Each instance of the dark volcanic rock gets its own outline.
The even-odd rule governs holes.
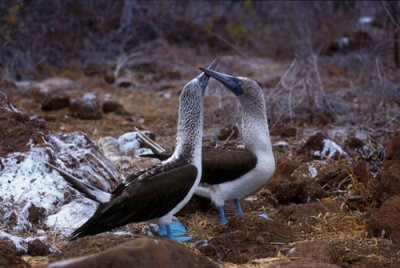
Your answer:
[[[117,102],[111,101],[107,101],[103,103],[102,108],[103,112],[105,113],[109,113],[113,112],[119,115],[129,115],[129,114],[121,104]]]
[[[68,96],[60,95],[48,95],[46,96],[45,96],[41,104],[41,109],[44,111],[48,111],[59,110],[70,106],[70,100]]]
[[[62,267],[74,268],[93,267],[101,268],[140,267],[210,267],[219,267],[206,258],[195,253],[186,247],[176,242],[161,239],[141,238],[136,239],[119,245],[99,253],[87,256]],[[57,263],[51,263],[48,268],[57,267]]]
[[[100,119],[102,118],[102,114],[97,97],[95,93],[86,93],[83,97],[82,99],[74,100],[72,102],[70,106],[71,114],[73,117],[81,119]]]
[[[243,215],[241,216],[235,216],[229,220],[226,230],[222,233],[211,239],[205,244],[198,244],[196,247],[204,254],[218,261],[225,261],[237,263],[245,263],[253,259],[276,256],[276,246],[270,242],[287,243],[294,241],[294,235],[290,226],[271,220],[267,220],[256,215]]]
[[[3,240],[0,240],[0,267],[16,267],[20,268],[31,267],[30,265],[23,260],[17,255],[19,255],[12,242]]]
[[[394,242],[399,243],[400,241],[400,195],[398,195],[390,198],[390,199],[383,203],[381,207],[374,212],[373,212],[369,222],[369,229],[370,233],[374,236],[379,236],[390,237]]]

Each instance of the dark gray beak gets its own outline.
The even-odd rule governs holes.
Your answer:
[[[242,82],[242,80],[236,77],[226,74],[218,72],[208,68],[200,68],[204,73],[214,78],[223,84],[237,96],[240,96],[244,94],[244,92],[241,86]]]
[[[203,72],[197,77],[197,78],[202,89],[202,92],[204,96],[205,90],[206,90],[209,79],[210,76]],[[219,62],[219,60],[217,57],[207,68],[211,70],[214,70],[217,66]]]

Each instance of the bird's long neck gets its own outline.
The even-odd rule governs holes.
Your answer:
[[[203,128],[203,102],[202,98],[198,100],[185,99],[183,95],[180,102],[177,131],[176,142],[176,148],[174,153],[173,158],[178,159],[184,159],[189,162],[194,163],[200,167],[201,161],[201,151]]]
[[[272,148],[271,140],[269,130],[265,104],[264,98],[259,97],[259,98],[246,99],[240,100],[241,104],[242,124],[242,132],[245,145],[247,149],[254,153],[258,156],[262,154],[269,154],[273,155]]]

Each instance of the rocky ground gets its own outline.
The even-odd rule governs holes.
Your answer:
[[[362,68],[352,62],[352,55],[336,61],[333,57],[320,59],[319,72],[325,96],[333,109],[309,106],[303,92],[296,85],[308,71],[297,62],[278,63],[268,59],[221,56],[220,71],[255,78],[264,88],[277,168],[276,172],[263,188],[242,200],[244,216],[236,216],[232,202],[226,204],[228,226],[221,226],[215,209],[206,199],[194,198],[177,216],[195,238],[182,246],[159,237],[154,238],[153,226],[145,223],[128,225],[115,231],[68,242],[67,235],[74,228],[90,216],[96,205],[69,188],[58,173],[45,165],[43,160],[55,164],[105,190],[112,188],[129,173],[151,164],[155,160],[139,159],[136,155],[148,149],[135,138],[134,127],[146,130],[160,145],[170,149],[174,147],[179,92],[185,83],[198,73],[197,68],[208,65],[213,56],[199,57],[197,52],[187,49],[160,46],[151,57],[137,60],[136,64],[115,80],[99,72],[79,73],[73,79],[53,78],[44,81],[6,83],[2,90],[8,97],[1,96],[0,173],[0,199],[3,204],[0,214],[0,267],[18,267],[43,266],[63,259],[97,254],[83,260],[79,267],[90,265],[109,267],[158,265],[184,267],[192,266],[265,267],[400,267],[400,172],[399,91],[398,72],[387,70],[385,80],[377,80],[373,65]],[[211,80],[205,102],[205,130],[204,143],[225,146],[241,145],[240,124],[235,97]],[[259,216],[265,213],[271,220]]]

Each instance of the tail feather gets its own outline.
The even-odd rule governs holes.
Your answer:
[[[59,168],[47,162],[45,162],[45,164],[59,172],[62,177],[76,190],[83,194],[86,197],[94,201],[99,203],[103,203],[107,202],[111,200],[111,194],[98,189],[92,186],[80,181],[79,179]]]
[[[151,158],[155,158],[161,161],[167,160],[167,159],[171,157],[172,154],[167,152],[163,152],[165,153],[160,153],[146,154],[138,155],[141,157]]]
[[[93,216],[89,219],[82,225],[73,232],[70,236],[69,240],[73,240],[84,237],[90,235],[94,235],[108,231],[126,224],[127,223],[121,220],[121,213],[109,213],[105,212],[108,208],[112,207],[113,201],[104,204],[100,204]]]
[[[138,136],[139,138],[149,146],[150,146],[151,149],[157,153],[155,154],[161,154],[165,152],[166,150],[160,145],[150,138],[148,137],[141,131],[137,128],[135,127],[136,132],[137,130]]]

